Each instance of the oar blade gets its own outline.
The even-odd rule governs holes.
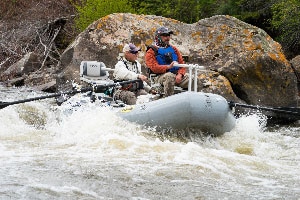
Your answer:
[[[274,113],[275,114],[271,117],[275,120],[274,121],[290,122],[294,122],[300,120],[300,108],[294,107],[275,107],[273,111]]]
[[[294,122],[300,120],[300,108],[294,107],[268,107],[256,105],[243,104],[239,103],[232,102],[228,102],[230,107],[240,107],[254,109],[259,110],[263,112],[263,114],[267,116],[269,120],[268,121],[272,123],[289,123]]]
[[[8,106],[10,105],[6,103],[8,102],[4,102],[0,101],[0,109],[2,109]]]
[[[300,108],[294,107],[275,107],[275,109],[283,110],[292,112],[293,113],[300,116]]]

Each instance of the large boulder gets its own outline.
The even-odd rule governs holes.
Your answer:
[[[297,78],[298,94],[299,97],[300,95],[300,55],[297,56],[290,61],[291,65],[291,66],[293,69]]]
[[[40,67],[40,63],[38,59],[38,55],[34,54],[36,53],[29,52],[31,53],[28,53],[21,59],[17,62],[12,65],[0,75],[0,80],[6,82],[8,86],[9,85],[14,85],[18,86],[19,84],[17,83],[21,82],[20,86],[21,85],[24,84],[25,79],[24,76],[25,76],[32,72],[37,71]]]
[[[296,77],[292,69],[290,64],[286,59],[282,51],[280,44],[275,41],[263,30],[230,16],[216,16],[201,20],[193,24],[187,24],[168,18],[157,16],[128,14],[121,13],[109,15],[98,20],[93,23],[77,37],[73,44],[68,47],[61,57],[61,62],[59,68],[62,72],[58,75],[57,86],[61,91],[71,87],[71,81],[79,82],[79,70],[80,62],[86,60],[91,60],[104,62],[107,67],[113,68],[117,61],[117,56],[122,49],[125,43],[132,42],[141,47],[142,51],[139,55],[139,60],[145,68],[143,60],[147,46],[152,43],[155,30],[161,26],[166,26],[176,33],[172,36],[171,43],[179,48],[183,55],[189,55],[189,63],[197,64],[205,66],[209,71],[199,73],[198,90],[200,91],[217,93],[229,100],[244,102],[251,104],[275,106],[288,106],[295,105],[297,100],[297,86]]]
[[[292,67],[295,72],[298,82],[300,82],[300,55],[297,56],[290,61]]]

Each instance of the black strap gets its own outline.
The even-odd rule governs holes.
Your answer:
[[[158,48],[153,45],[151,45],[147,47],[146,52],[151,48],[155,53],[155,57],[158,53]]]
[[[126,61],[123,60],[123,62],[128,70],[129,70],[129,68]]]
[[[123,61],[123,62],[125,64],[126,67],[129,70],[129,68],[126,61],[121,58],[121,61]],[[135,62],[133,63],[135,65],[135,68],[137,69],[138,72],[138,67],[137,67],[137,63]],[[139,72],[138,73],[139,73]]]

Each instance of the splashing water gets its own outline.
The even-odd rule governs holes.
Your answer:
[[[266,119],[260,115],[243,116],[237,120],[236,127],[231,131],[219,137],[204,136],[194,130],[180,134],[170,134],[157,132],[154,128],[147,128],[130,123],[116,116],[111,109],[90,104],[84,107],[78,107],[75,112],[66,112],[67,107],[54,105],[52,99],[11,106],[0,110],[0,170],[0,199],[298,199],[300,195],[300,178],[299,174],[300,152],[299,125],[288,127],[281,126],[270,130],[266,126]]]

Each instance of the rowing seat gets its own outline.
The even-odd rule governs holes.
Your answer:
[[[164,91],[163,89],[163,85],[159,84],[160,83],[155,83],[155,79],[158,75],[152,72],[150,68],[147,68],[147,72],[150,83],[151,88],[155,88],[155,90],[161,93],[162,95]],[[175,86],[174,87],[174,94],[175,94],[185,91],[187,91],[182,88],[183,87]]]

